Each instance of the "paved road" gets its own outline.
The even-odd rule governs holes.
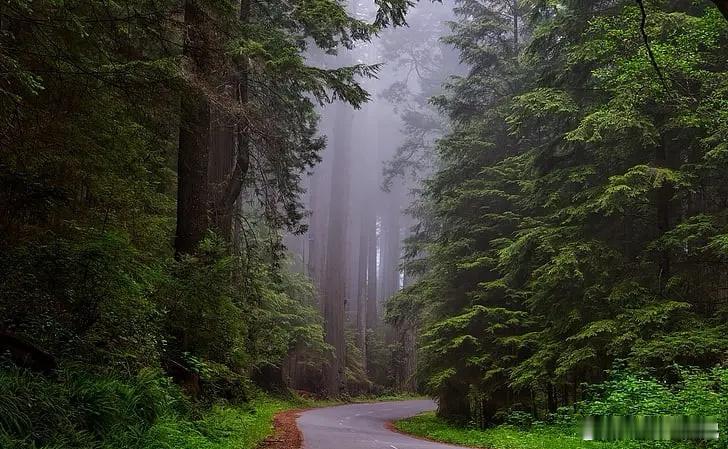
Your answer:
[[[303,413],[296,421],[303,437],[303,449],[453,449],[457,447],[415,439],[389,430],[384,426],[387,422],[415,415],[435,408],[434,402],[429,400],[414,400],[412,401],[386,402],[369,404],[355,404],[311,410]]]

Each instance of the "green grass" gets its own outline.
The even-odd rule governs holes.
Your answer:
[[[148,443],[144,445],[144,449],[254,449],[273,431],[272,421],[275,414],[281,411],[298,408],[309,408],[341,405],[346,402],[331,399],[317,400],[299,398],[283,399],[262,396],[243,406],[215,406],[199,420],[191,423],[177,420],[162,421],[156,424],[157,434],[148,439]],[[351,400],[355,402],[390,401],[421,398],[402,394],[376,397],[358,397]]]
[[[203,415],[202,419],[195,421],[188,421],[176,419],[171,417],[160,420],[150,430],[145,438],[144,449],[252,449],[273,432],[272,419],[276,413],[285,410],[305,406],[304,402],[296,400],[286,400],[262,396],[243,406],[215,406]]]
[[[253,449],[273,431],[272,420],[277,412],[288,409],[328,405],[329,402],[317,402],[296,397],[278,398],[262,394],[243,404],[220,403],[210,406],[194,404],[168,379],[152,371],[142,372],[134,379],[125,379],[91,375],[82,371],[62,371],[56,380],[17,369],[0,369],[0,448],[6,449]]]
[[[153,427],[159,427],[160,432],[148,441],[143,449],[254,449],[273,431],[272,421],[275,414],[281,411],[298,408],[309,408],[341,405],[345,402],[330,399],[316,400],[298,398],[284,399],[263,396],[243,406],[215,406],[198,421],[188,423],[172,420],[166,422],[162,421]],[[420,398],[403,394],[374,397],[354,397],[353,402],[392,401]]]
[[[6,449],[252,449],[273,432],[272,420],[276,413],[287,409],[329,406],[343,404],[338,400],[312,400],[293,396],[281,398],[260,394],[246,403],[194,403],[168,378],[153,370],[143,370],[134,378],[94,375],[80,369],[63,370],[53,379],[23,370],[0,368],[0,448]],[[385,399],[405,399],[404,395]],[[366,398],[367,402],[386,398]]]
[[[523,430],[509,426],[501,426],[484,430],[473,428],[457,427],[438,418],[432,413],[427,413],[399,421],[393,425],[402,432],[442,442],[477,448],[504,449],[599,449],[676,448],[695,448],[695,445],[673,442],[639,442],[631,441],[601,442],[583,441],[577,434],[576,429],[570,430],[555,426],[537,426],[527,430]]]

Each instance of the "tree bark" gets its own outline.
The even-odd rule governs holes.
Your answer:
[[[366,228],[368,248],[367,255],[368,260],[367,275],[367,292],[366,315],[366,329],[375,329],[378,321],[377,298],[378,291],[377,260],[378,245],[377,230],[377,215],[372,207],[367,213],[367,219]]]
[[[382,275],[383,276],[382,293],[382,301],[385,302],[399,290],[400,280],[400,274],[399,267],[401,255],[400,244],[400,214],[401,186],[395,184],[387,195],[387,204],[386,213],[382,216],[383,234]]]
[[[248,130],[243,117],[238,117],[233,121],[221,117],[222,122],[219,126],[220,141],[212,147],[216,161],[221,161],[215,165],[224,168],[214,173],[218,176],[211,180],[214,187],[215,196],[213,206],[213,224],[217,232],[229,241],[232,234],[232,226],[235,210],[235,205],[242,191],[245,179],[250,166],[250,146]],[[234,97],[243,110],[249,99],[248,89],[249,63],[244,55],[242,60],[238,62],[237,71],[232,78],[231,87],[235,92],[225,92],[226,96]],[[251,5],[250,0],[241,0],[240,4],[239,19],[242,25],[249,21],[251,13]]]
[[[177,256],[194,252],[209,228],[208,207],[209,196],[208,185],[208,150],[210,131],[210,113],[207,95],[199,86],[190,86],[182,92],[178,160],[178,188],[176,234],[175,239],[175,252]],[[186,0],[184,7],[184,20],[186,27],[186,35],[183,50],[183,56],[189,64],[191,71],[197,76],[208,73],[210,69],[205,29],[206,21],[205,14],[194,0]]]
[[[366,341],[367,319],[367,301],[368,297],[367,284],[367,276],[369,256],[369,234],[366,228],[367,223],[366,216],[368,211],[362,209],[361,218],[361,223],[359,235],[358,273],[357,292],[357,310],[356,315],[357,343],[363,356],[363,367],[365,371],[367,366],[366,359]]]
[[[208,182],[211,187],[210,191],[215,193],[215,206],[211,211],[211,225],[218,234],[229,241],[232,235],[233,207],[224,207],[221,201],[221,190],[229,181],[233,171],[235,162],[235,137],[234,126],[223,111],[213,111],[211,119],[210,152],[208,164]]]
[[[235,205],[240,195],[249,166],[249,146],[247,130],[240,117],[231,118],[229,110],[211,110],[207,89],[217,84],[213,79],[215,70],[213,58],[214,52],[210,19],[195,0],[186,0],[184,10],[184,20],[186,32],[183,55],[194,83],[182,92],[178,162],[178,200],[175,245],[176,255],[193,253],[211,227],[228,241],[232,238],[233,219],[235,212]],[[239,104],[244,106],[248,101],[248,62],[243,58],[222,95],[235,98]],[[249,0],[241,0],[239,15],[241,23],[248,21],[251,13],[251,4]]]
[[[333,347],[334,351],[324,372],[324,383],[327,395],[336,396],[341,394],[344,386],[345,358],[346,345],[344,328],[345,314],[344,296],[346,291],[345,280],[347,276],[347,268],[345,248],[346,228],[348,217],[350,180],[351,132],[353,121],[352,113],[344,104],[339,104],[334,131],[333,164],[331,182],[331,196],[326,257],[326,270],[323,295],[326,342]]]

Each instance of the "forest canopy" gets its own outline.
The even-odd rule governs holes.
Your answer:
[[[266,423],[292,393],[341,399],[363,394],[424,393],[437,400],[438,416],[455,425],[485,428],[520,422],[554,422],[584,413],[716,411],[728,425],[724,399],[728,328],[728,2],[723,0],[475,0],[346,2],[338,0],[123,0],[119,2],[10,0],[0,4],[0,445],[4,448],[98,448],[207,447],[197,439],[225,433],[199,430],[224,420],[240,433],[247,424],[232,407],[259,407]]]
[[[375,75],[379,66],[354,63],[326,67],[316,56],[351,52],[355,44],[369,42],[381,29],[402,26],[410,1],[380,1],[365,15],[356,15],[342,2],[328,0],[280,2],[188,0],[182,1],[63,2],[13,0],[0,6],[0,366],[2,371],[0,437],[1,447],[146,447],[170,416],[182,423],[215,401],[247,402],[259,388],[284,392],[284,370],[294,353],[298,371],[311,371],[310,388],[323,395],[321,372],[332,357],[313,282],[291,267],[294,261],[282,244],[284,233],[305,231],[302,180],[319,160],[326,139],[317,131],[318,107],[336,101],[357,109],[371,97],[360,82]]]
[[[728,80],[728,23],[718,9],[706,2],[657,1],[553,2],[506,2],[457,1],[457,19],[447,40],[457,48],[470,71],[450,81],[444,94],[433,100],[449,118],[453,130],[436,144],[437,171],[425,182],[420,230],[410,238],[410,268],[418,273],[418,280],[389,305],[391,320],[411,319],[421,322],[420,373],[426,389],[440,399],[440,415],[488,425],[503,419],[502,411],[523,410],[542,415],[585,398],[585,386],[605,381],[611,368],[645,369],[663,379],[676,379],[676,365],[710,368],[726,360],[726,299],[723,287],[726,262],[726,163]]]

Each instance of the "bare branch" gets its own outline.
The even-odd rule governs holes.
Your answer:
[[[647,14],[644,5],[643,0],[635,0],[640,9],[641,15],[640,32],[644,41],[645,46],[647,50],[650,61],[664,87],[666,91],[670,89],[663,74],[662,71],[657,62],[654,54],[652,50],[646,30]]]

